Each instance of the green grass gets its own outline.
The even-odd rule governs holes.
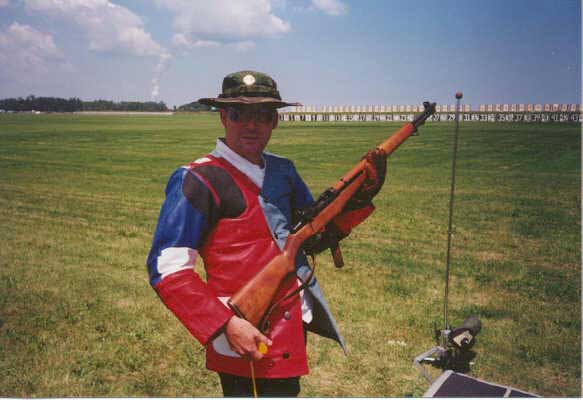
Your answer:
[[[220,396],[218,377],[204,368],[204,350],[165,308],[148,284],[145,263],[167,179],[174,169],[210,151],[222,130],[215,115],[104,117],[60,115],[34,116],[0,116],[0,369],[0,395],[13,397],[126,396]],[[462,124],[459,149],[449,317],[455,325],[472,313],[483,320],[472,375],[547,396],[581,396],[581,127],[563,124],[471,123]],[[302,396],[421,396],[428,385],[411,364],[414,357],[432,346],[432,326],[442,315],[453,124],[429,123],[390,158],[387,184],[375,200],[377,211],[342,244],[347,266],[337,271],[326,254],[319,257],[318,275],[350,350],[347,358],[332,341],[309,335],[310,375],[302,379]],[[268,150],[291,158],[316,195],[351,167],[365,151],[399,127],[393,123],[283,123],[274,133]]]

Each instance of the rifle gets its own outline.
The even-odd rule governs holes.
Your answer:
[[[295,270],[295,259],[298,251],[305,241],[322,231],[331,220],[342,212],[346,204],[361,186],[366,177],[365,167],[366,160],[362,160],[322,194],[310,209],[310,213],[305,213],[299,223],[294,226],[281,253],[274,258],[255,276],[244,285],[227,303],[233,312],[239,317],[247,320],[262,331],[267,329],[267,318],[273,309],[270,305],[281,282]],[[435,103],[424,102],[424,111],[416,116],[413,121],[406,124],[377,147],[388,156],[394,151],[426,121],[429,117],[435,113]],[[332,249],[337,267],[341,263],[338,248]],[[311,279],[311,275],[302,286],[306,285]]]

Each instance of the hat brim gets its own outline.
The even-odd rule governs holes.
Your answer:
[[[257,104],[263,105],[274,108],[280,108],[290,106],[300,106],[303,104],[296,102],[285,102],[272,97],[253,97],[239,96],[241,97],[221,98],[204,98],[198,99],[198,103],[216,107],[219,108],[223,108],[229,106],[229,105],[242,104],[248,105]]]

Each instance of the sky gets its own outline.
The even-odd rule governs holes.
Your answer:
[[[163,101],[171,107],[220,94],[222,78],[230,72],[249,69],[268,73],[276,80],[284,100],[301,102],[305,105],[395,105],[418,104],[426,100],[453,105],[455,91],[463,91],[465,103],[476,109],[479,104],[529,103],[581,103],[581,0],[353,0],[0,0],[0,98],[34,96],[78,97],[84,100],[104,99],[118,101]]]

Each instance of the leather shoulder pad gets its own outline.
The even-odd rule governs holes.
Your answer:
[[[192,177],[188,178],[190,187],[186,191],[182,190],[191,203],[198,201],[198,195],[205,191],[199,187],[203,184],[210,192],[219,212],[218,218],[234,218],[242,214],[246,207],[246,201],[240,189],[230,174],[215,161],[207,158],[203,158],[196,161],[188,166],[189,171],[187,175]],[[192,182],[193,177],[199,182]],[[185,186],[187,182],[185,178]]]

